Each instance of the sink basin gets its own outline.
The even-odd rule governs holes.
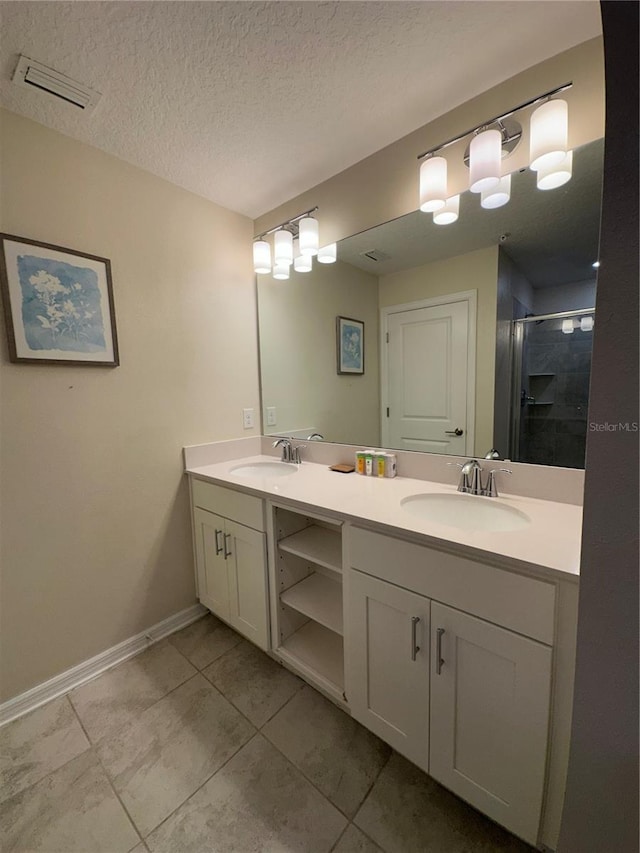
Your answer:
[[[231,469],[230,473],[240,477],[249,478],[276,478],[289,476],[297,472],[298,468],[295,464],[274,461],[260,461],[237,466]]]
[[[453,494],[441,494],[433,493],[409,496],[401,500],[401,506],[407,512],[419,518],[436,522],[448,526],[468,531],[505,532],[526,528],[531,522],[530,518],[522,511],[490,498],[459,493]]]

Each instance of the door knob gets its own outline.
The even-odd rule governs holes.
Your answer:
[[[464,432],[464,430],[459,428],[454,429],[456,430],[449,430],[445,431],[445,434],[449,435],[462,436]]]

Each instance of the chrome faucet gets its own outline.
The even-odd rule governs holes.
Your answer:
[[[458,466],[461,470],[460,478],[457,489],[460,492],[474,495],[490,497],[498,497],[498,493],[495,478],[496,473],[500,472],[511,474],[512,470],[504,468],[492,469],[488,472],[487,484],[483,484],[482,474],[483,470],[477,460],[472,459],[463,464],[458,462],[446,463],[451,466]]]
[[[324,440],[324,439],[323,435],[317,432],[314,432],[307,437],[307,440],[313,440],[320,441]]]
[[[301,464],[302,460],[300,451],[306,447],[306,445],[293,446],[292,439],[283,437],[273,442],[273,448],[280,446],[282,447],[282,452],[281,461],[286,463]]]

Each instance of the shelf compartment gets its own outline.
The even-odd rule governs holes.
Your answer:
[[[342,548],[341,531],[335,531],[315,525],[311,525],[303,530],[285,538],[278,543],[280,550],[290,553],[308,560],[336,572],[342,572]]]
[[[319,573],[314,573],[291,587],[280,595],[281,602],[314,620],[335,633],[343,635],[342,585],[340,581]]]
[[[309,621],[287,639],[278,650],[283,656],[295,663],[301,664],[308,669],[340,694],[344,691],[344,654],[342,637],[314,621]]]

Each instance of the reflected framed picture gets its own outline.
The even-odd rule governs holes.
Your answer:
[[[118,366],[119,362],[110,260],[61,247],[7,234],[0,234],[0,280],[7,332],[10,360],[17,363]]]
[[[337,374],[364,374],[364,322],[349,318],[337,316]]]

